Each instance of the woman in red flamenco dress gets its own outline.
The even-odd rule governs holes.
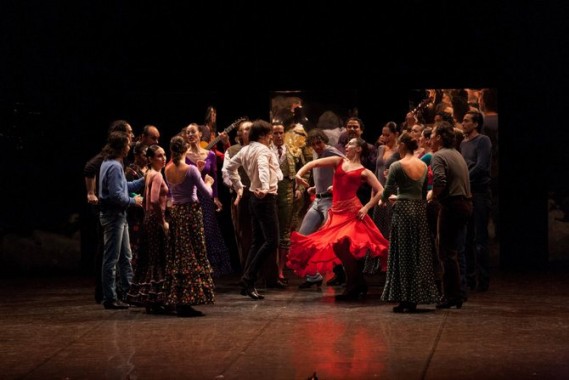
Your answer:
[[[303,177],[306,172],[316,167],[334,167],[332,206],[329,210],[327,220],[319,230],[309,235],[302,235],[296,232],[291,233],[291,244],[287,265],[298,275],[302,277],[331,271],[335,265],[342,264],[346,272],[347,281],[344,293],[335,297],[339,300],[351,300],[367,294],[367,285],[363,276],[363,264],[368,250],[371,257],[379,257],[384,272],[387,260],[388,242],[367,213],[377,203],[383,191],[383,187],[373,173],[361,165],[361,158],[367,155],[367,144],[362,138],[353,138],[346,144],[345,157],[333,156],[310,161],[298,171],[295,178],[296,182],[308,188],[308,184]],[[370,201],[363,206],[356,195],[356,191],[366,181],[374,191]]]

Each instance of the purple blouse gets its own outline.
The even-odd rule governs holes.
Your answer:
[[[218,197],[217,180],[217,161],[216,156],[214,151],[210,150],[205,160],[205,166],[201,172],[201,176],[203,180],[208,173],[215,181],[212,187],[213,193],[212,197]],[[196,166],[198,165],[195,163],[186,156],[185,162],[189,165]]]
[[[197,190],[211,197],[212,191],[205,183],[201,177],[199,171],[196,166],[192,166],[190,165],[183,181],[178,184],[174,184],[170,183],[170,190],[172,201],[174,205],[198,201],[197,194]]]

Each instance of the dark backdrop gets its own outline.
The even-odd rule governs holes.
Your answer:
[[[350,91],[357,93],[357,106],[368,127],[403,117],[410,88],[498,87],[500,104],[501,162],[502,252],[505,267],[533,267],[547,261],[546,193],[549,186],[565,186],[567,150],[554,147],[569,137],[558,102],[565,94],[567,76],[557,74],[568,56],[562,42],[567,34],[562,7],[529,7],[503,2],[493,5],[418,0],[390,5],[389,11],[352,2],[335,6],[323,1],[257,2],[234,4],[219,1],[159,2],[144,5],[140,2],[116,1],[109,5],[85,1],[69,2],[3,1],[0,6],[1,49],[0,70],[1,174],[4,205],[1,210],[1,231],[25,231],[31,228],[61,229],[70,213],[79,212],[84,206],[83,164],[102,147],[108,122],[119,117],[130,121],[138,133],[144,124],[157,124],[166,139],[190,121],[202,122],[207,105],[215,104],[220,112],[220,127],[243,115],[268,118],[270,92],[275,90],[294,89],[332,94]]]

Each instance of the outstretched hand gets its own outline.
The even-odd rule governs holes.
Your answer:
[[[302,177],[297,174],[295,177],[296,184],[299,185],[303,186],[303,187],[307,188],[309,187],[309,183]]]

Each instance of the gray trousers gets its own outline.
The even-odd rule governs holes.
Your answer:
[[[325,198],[319,198],[315,199],[305,215],[302,222],[301,226],[298,231],[301,235],[308,235],[318,230],[321,226],[326,220],[328,215],[328,211],[332,204],[332,197]],[[322,276],[318,273],[313,276],[307,276],[307,280],[313,282],[318,280]]]

